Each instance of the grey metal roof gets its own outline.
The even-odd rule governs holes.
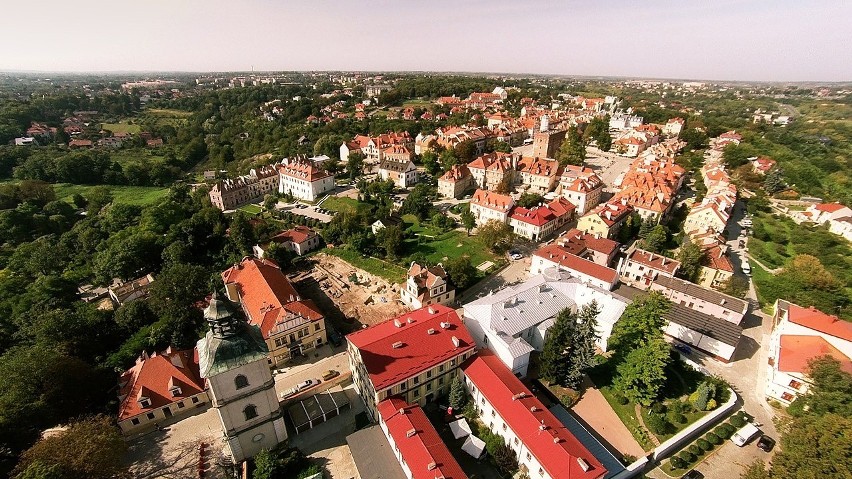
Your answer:
[[[730,310],[743,314],[747,311],[748,303],[741,299],[718,292],[678,278],[671,278],[662,276],[658,276],[653,282],[662,286],[696,298],[715,304],[720,305]]]
[[[387,439],[378,425],[374,425],[355,432],[345,437],[361,479],[407,479]]]

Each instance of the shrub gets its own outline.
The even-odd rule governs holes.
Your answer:
[[[737,415],[734,415],[730,420],[731,425],[735,428],[740,428],[744,426],[745,425],[745,421],[741,416]]]
[[[615,397],[616,402],[620,405],[625,405],[629,403],[629,401],[624,395],[620,394],[616,394]]]
[[[659,402],[655,402],[652,407],[652,411],[657,414],[661,415],[665,413],[667,409],[665,405],[665,404]]]
[[[673,469],[682,469],[686,467],[686,463],[679,457],[678,456],[674,456],[670,459],[670,463]]]
[[[722,439],[717,435],[711,432],[706,435],[705,438],[709,442],[714,445],[718,445],[722,443]]]
[[[708,402],[714,398],[716,387],[714,383],[705,381],[698,386],[696,392],[690,395],[690,399],[695,408],[701,411],[707,410]],[[693,395],[695,396],[693,400]]]
[[[709,411],[714,409],[717,407],[717,403],[715,399],[711,399],[707,402],[706,407],[705,411],[706,410]]]
[[[725,439],[729,439],[732,435],[735,429],[726,424],[722,428],[721,426],[721,431],[714,431],[720,438]]]
[[[708,441],[704,439],[697,439],[696,444],[701,450],[706,451],[710,451],[713,447],[713,445]]]
[[[687,417],[683,414],[673,410],[671,410],[666,414],[667,419],[670,423],[685,424],[687,421]]]
[[[688,451],[684,450],[677,455],[686,463],[689,464],[693,463],[696,459],[696,456]]]
[[[665,419],[664,417],[659,415],[652,412],[648,416],[647,425],[651,431],[655,434],[666,434],[669,430],[671,426]]]
[[[691,444],[687,449],[688,452],[696,456],[698,456],[702,455],[704,451],[695,444]]]
[[[672,402],[669,406],[669,411],[674,411],[680,414],[684,414],[692,412],[693,408],[689,403],[679,400],[677,400]]]

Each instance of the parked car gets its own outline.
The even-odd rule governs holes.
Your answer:
[[[513,250],[509,252],[509,257],[513,260],[519,260],[523,258],[523,256],[520,252],[516,250]]]
[[[741,428],[732,435],[730,439],[734,444],[740,447],[744,446],[746,444],[757,435],[761,433],[757,426],[752,423],[748,423]]]
[[[691,355],[692,351],[690,347],[688,345],[680,343],[674,344],[674,348],[680,352],[686,355]]]
[[[741,266],[741,270],[744,274],[749,275],[751,274],[751,269],[750,265],[747,261],[743,261]]]
[[[757,443],[757,447],[766,452],[770,452],[773,448],[776,443],[774,439],[766,435],[761,435]]]
[[[339,372],[335,370],[328,370],[324,372],[322,376],[322,380],[327,381],[335,377],[339,376]]]
[[[704,475],[700,472],[696,470],[689,470],[683,477],[682,475],[682,479],[703,479]]]
[[[308,379],[298,384],[292,388],[286,391],[282,392],[281,397],[286,399],[295,395],[302,391],[311,387],[319,383],[319,381],[311,379]]]

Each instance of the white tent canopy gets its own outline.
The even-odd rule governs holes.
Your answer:
[[[471,435],[472,431],[469,425],[464,418],[463,418],[449,424],[451,430],[453,434],[455,439],[462,438]]]
[[[467,438],[461,449],[473,457],[479,459],[483,455],[485,448],[485,444],[482,440],[471,434]]]

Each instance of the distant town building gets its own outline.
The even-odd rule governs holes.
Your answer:
[[[455,288],[450,286],[447,273],[441,264],[429,267],[412,261],[408,271],[408,277],[400,292],[402,302],[414,310],[433,304],[441,304],[449,306],[455,302]]]
[[[454,165],[438,179],[438,192],[442,197],[459,199],[468,191],[474,188],[474,179],[467,165]]]
[[[272,237],[267,245],[255,245],[252,250],[257,258],[264,258],[265,253],[271,243],[278,244],[287,250],[300,256],[318,248],[321,244],[320,237],[316,232],[307,226],[298,225],[293,228],[281,232]]]

